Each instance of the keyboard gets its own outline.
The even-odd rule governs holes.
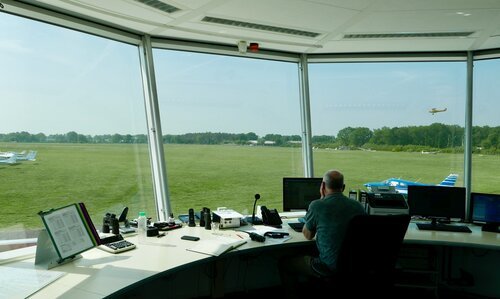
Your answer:
[[[114,253],[118,253],[130,250],[136,248],[136,245],[126,240],[120,240],[116,241],[100,245],[98,247],[103,250],[109,252]]]
[[[439,231],[456,232],[460,232],[471,233],[471,231],[467,226],[461,225],[453,225],[437,224],[435,225],[427,223],[418,223],[416,224],[419,230],[430,230]]]
[[[302,232],[302,231],[304,224],[305,223],[299,222],[289,222],[288,224],[294,231],[298,232]]]

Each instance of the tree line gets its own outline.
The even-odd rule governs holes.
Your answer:
[[[345,127],[335,135],[316,135],[312,137],[312,143],[314,147],[322,148],[365,149],[400,151],[419,151],[423,150],[456,151],[463,151],[465,129],[457,125],[447,125],[439,123],[434,123],[426,126],[386,127],[372,130],[365,127]],[[163,142],[167,144],[223,144],[293,146],[300,146],[301,136],[293,135],[268,134],[261,137],[252,132],[246,133],[237,133],[206,132],[202,133],[190,133],[175,135],[163,135]],[[19,132],[0,134],[0,142],[41,143],[108,143],[112,144],[119,143],[131,144],[136,143],[148,143],[148,137],[144,134],[125,134],[85,135],[72,131],[65,134],[58,134],[46,135],[42,133],[32,134],[25,132]],[[489,154],[496,154],[500,153],[499,145],[500,127],[474,126],[472,132],[472,139],[474,151]]]

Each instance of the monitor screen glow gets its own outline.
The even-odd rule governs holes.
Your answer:
[[[474,193],[474,191],[471,195],[471,208],[472,220],[473,222],[496,223],[500,224],[500,194]]]
[[[283,180],[283,211],[303,210],[307,210],[311,201],[315,200],[320,198],[320,189],[322,178],[290,178],[285,177]]]

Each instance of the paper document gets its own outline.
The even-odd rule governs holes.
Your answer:
[[[0,292],[0,299],[26,298],[60,277],[65,273],[61,272],[22,268],[17,268],[5,266],[0,266],[0,284],[2,288]]]
[[[245,239],[238,240],[238,239],[220,237],[215,239],[197,241],[193,247],[187,248],[187,250],[213,256],[218,256],[226,252],[236,248],[246,243]]]

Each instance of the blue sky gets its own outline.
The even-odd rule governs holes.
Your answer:
[[[146,129],[138,52],[136,47],[9,15],[2,13],[0,17],[0,81],[2,85],[0,92],[0,133],[27,131],[31,133],[60,134],[72,131],[84,134],[145,133]],[[289,135],[301,135],[298,72],[295,64],[281,62],[162,50],[154,50],[154,56],[163,134],[179,134],[191,132],[222,132],[239,133],[254,132],[261,136],[270,133]],[[427,125],[436,122],[463,125],[465,110],[465,62],[435,62],[431,63],[360,63],[310,64],[309,74],[313,135],[333,135],[345,127],[368,127],[372,129],[389,126]],[[476,62],[474,94],[475,98],[474,119],[475,125],[499,126],[497,113],[500,109],[500,89],[497,79],[500,68],[499,59]],[[427,112],[433,107],[448,108],[446,112],[433,115]]]

